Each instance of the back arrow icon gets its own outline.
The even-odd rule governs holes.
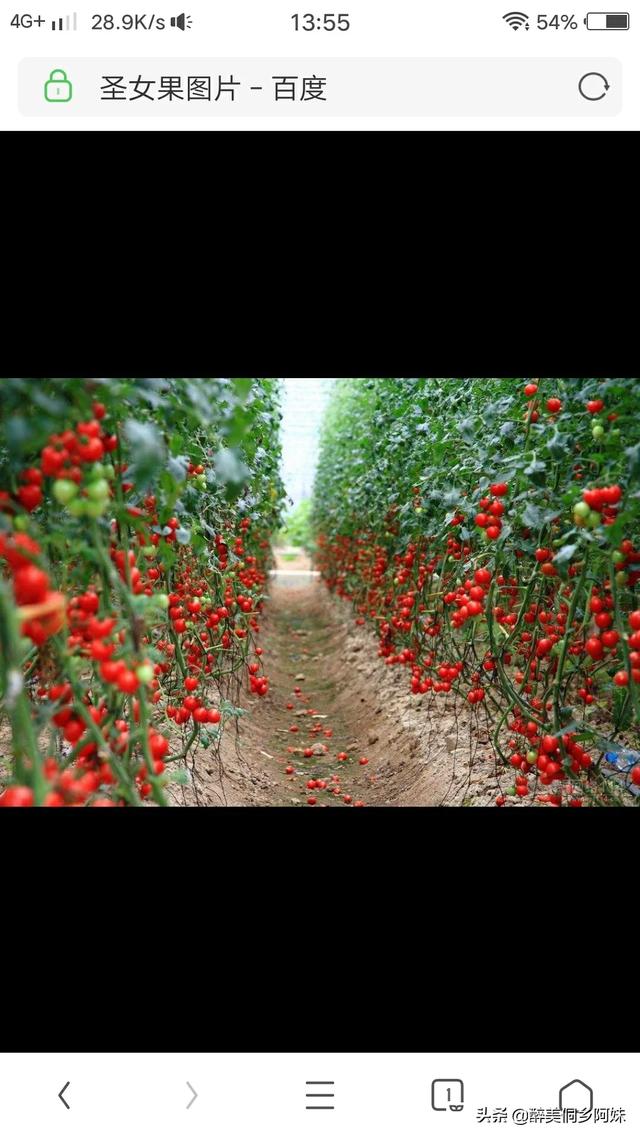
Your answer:
[[[67,1109],[70,1109],[70,1106],[63,1097],[64,1093],[70,1085],[70,1082],[67,1082],[59,1093],[58,1096]]]
[[[186,1108],[188,1110],[189,1110],[199,1095],[187,1080],[187,1085],[191,1092],[193,1096]]]

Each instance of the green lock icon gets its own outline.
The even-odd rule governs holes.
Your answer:
[[[67,102],[71,100],[72,96],[72,84],[67,78],[66,72],[61,69],[54,69],[50,74],[49,80],[45,82],[44,89],[45,100],[52,102]]]

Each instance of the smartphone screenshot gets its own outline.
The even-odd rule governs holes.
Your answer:
[[[219,811],[302,812],[312,830],[319,812],[473,810],[495,814],[636,808],[640,799],[640,382],[634,378],[4,378],[0,383],[0,808],[14,810],[104,809],[150,811],[199,812],[215,830]],[[462,1085],[450,1080],[434,1088],[434,1112],[462,1113]]]
[[[0,120],[10,131],[105,130],[377,130],[392,131],[637,130],[640,110],[636,16],[632,10],[593,10],[587,6],[529,4],[515,8],[489,0],[462,0],[458,2],[355,0],[329,11],[326,4],[299,5],[278,0],[242,0],[229,6],[196,0],[187,8],[118,5],[53,5],[47,0],[39,6],[4,4],[0,40]]]

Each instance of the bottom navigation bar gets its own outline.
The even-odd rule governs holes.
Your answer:
[[[560,1138],[635,1138],[640,1132],[640,1092],[637,1054],[501,1053],[290,1053],[120,1053],[1,1054],[2,1086],[0,1113],[4,1133],[14,1138],[88,1138],[136,1138],[147,1131],[157,1138],[254,1138],[261,1134],[281,1138],[352,1138],[359,1133],[371,1138],[501,1138],[531,1138],[537,1134]]]

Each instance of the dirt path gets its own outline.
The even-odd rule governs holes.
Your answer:
[[[283,572],[288,573],[308,572],[312,571],[312,566],[310,558],[306,552],[299,549],[280,548],[275,550],[275,556],[276,564],[275,568],[277,573]]]
[[[237,733],[227,730],[219,758],[198,752],[193,773],[194,787],[174,792],[177,803],[207,805],[277,805],[283,807],[306,807],[315,800],[316,807],[351,808],[356,805],[490,805],[502,788],[496,778],[488,731],[481,717],[449,696],[410,696],[406,671],[387,667],[377,656],[377,644],[370,629],[356,627],[350,607],[329,597],[323,585],[298,562],[281,561],[271,583],[271,595],[262,624],[263,663],[270,680],[269,696],[260,700],[239,692],[237,703],[248,713],[240,719]]]
[[[277,711],[270,709],[270,743],[275,753],[282,778],[282,805],[312,804],[340,807],[364,803],[376,778],[360,760],[368,758],[364,741],[355,730],[349,710],[338,705],[335,666],[344,646],[345,626],[330,618],[321,586],[310,572],[281,570],[272,579],[268,637],[269,653],[268,667]]]

